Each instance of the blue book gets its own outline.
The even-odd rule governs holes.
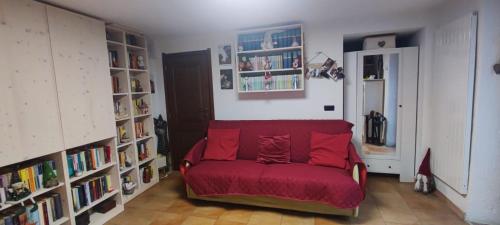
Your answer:
[[[70,177],[73,177],[74,175],[73,163],[73,159],[72,155],[67,155],[68,171]]]

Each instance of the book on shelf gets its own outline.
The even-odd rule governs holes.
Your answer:
[[[91,178],[85,181],[80,182],[71,188],[72,193],[73,205],[74,210],[77,211],[84,207],[89,205],[99,199],[107,193],[114,191],[111,180],[111,175],[105,175]]]
[[[47,160],[27,167],[25,167],[16,171],[7,173],[0,175],[0,203],[9,203],[9,201],[16,201],[16,199],[11,199],[9,196],[8,190],[11,184],[12,174],[17,172],[20,179],[29,190],[32,193],[40,190],[44,188],[54,186],[53,184],[48,185],[47,181],[49,178],[52,179],[57,180],[57,175],[56,164],[54,160]],[[44,168],[44,164],[48,164],[48,167]],[[53,172],[53,175],[48,172]],[[50,169],[52,171],[46,171]]]
[[[110,146],[100,146],[98,147],[91,147],[87,149],[83,150],[79,150],[68,152],[67,156],[68,166],[68,172],[70,177],[76,177],[81,176],[84,172],[98,169],[98,168],[107,163],[111,162],[111,150]]]
[[[118,62],[118,52],[115,50],[111,50],[109,51],[108,52],[109,62],[109,66],[112,67],[119,67]]]
[[[279,33],[278,30],[270,30],[266,32],[258,32],[238,35],[238,50],[242,51],[263,50],[263,42],[266,41],[266,35],[271,35],[271,42],[273,48],[283,48],[302,45],[301,28],[292,28],[290,29],[285,29]]]
[[[270,79],[266,79],[265,76],[243,77],[240,80],[240,90],[247,91],[271,90],[287,89],[288,90],[301,89],[301,81],[303,78],[301,74],[293,74],[291,75],[279,75],[273,76],[272,75]]]
[[[112,87],[113,93],[120,93],[121,89],[120,91],[119,78],[116,76],[112,76]]]
[[[144,130],[144,122],[135,122],[134,124],[135,128],[136,138],[143,138],[141,137],[147,136]]]
[[[239,71],[256,71],[261,70],[284,69],[296,69],[301,68],[301,52],[296,50],[291,51],[287,51],[280,53],[273,53],[272,55],[258,56],[249,56],[245,55],[239,56],[239,62],[238,67]]]
[[[16,208],[10,209],[6,212],[2,213],[0,221],[0,224],[11,225],[33,224],[42,225],[49,225],[63,217],[62,200],[60,193],[53,193],[42,196],[36,198],[35,203],[30,204],[26,206],[20,206]]]

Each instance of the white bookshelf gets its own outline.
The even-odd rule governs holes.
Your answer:
[[[141,34],[124,29],[118,26],[106,26],[108,50],[113,50],[117,52],[118,56],[117,65],[110,65],[110,76],[118,76],[120,88],[119,92],[113,94],[115,102],[120,101],[125,110],[127,116],[116,120],[116,126],[124,126],[131,141],[122,144],[117,137],[117,153],[124,151],[129,156],[133,166],[124,168],[119,171],[120,177],[129,176],[136,185],[133,194],[128,195],[124,194],[123,190],[119,192],[123,197],[123,202],[126,203],[159,181],[158,176],[158,171],[156,159],[157,155],[156,145],[153,138],[154,132],[153,117],[150,112],[144,113],[135,113],[134,100],[140,99],[146,103],[151,111],[152,107],[152,100],[150,82],[150,76],[148,68],[148,54],[146,38]],[[153,177],[150,182],[146,184],[141,182],[142,174],[140,174],[141,168],[150,165],[153,172]],[[142,56],[144,61],[144,68],[132,68],[129,51],[137,56]],[[138,151],[138,144],[145,143],[149,151],[149,157],[143,161],[139,160]],[[135,129],[135,124],[143,122],[145,136],[138,136]],[[133,90],[131,79],[138,80],[143,90]],[[136,44],[129,43],[127,39],[127,35],[134,35]],[[120,188],[122,185],[122,179],[120,179]]]
[[[305,82],[304,59],[304,38],[303,29],[301,24],[295,24],[293,25],[270,27],[260,29],[246,30],[238,32],[236,39],[236,52],[237,78],[235,83],[238,87],[238,93],[242,94],[244,93],[289,92],[297,92],[304,91]],[[262,48],[261,44],[268,32],[273,32],[272,39],[273,47]],[[272,63],[271,68],[264,68],[264,63],[266,56]],[[294,67],[293,64],[294,59],[299,59],[299,65]],[[266,81],[265,77],[266,73],[271,74],[271,79]],[[251,64],[250,68],[246,66],[241,67],[241,65]]]

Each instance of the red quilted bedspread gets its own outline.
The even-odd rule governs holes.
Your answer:
[[[200,156],[205,146],[205,141],[203,140],[196,144],[185,159],[192,164],[189,168],[180,168],[186,182],[197,195],[202,196],[241,195],[268,196],[294,200],[319,202],[339,208],[356,208],[364,198],[364,185],[366,178],[366,171],[362,163],[360,170],[360,185],[353,180],[352,171],[330,167],[315,166],[304,163],[276,164],[261,164],[251,160],[220,161],[200,160]],[[351,145],[350,154],[350,165],[361,162],[354,150]]]

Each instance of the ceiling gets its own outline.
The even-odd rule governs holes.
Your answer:
[[[371,18],[379,16],[393,16],[412,14],[426,11],[444,2],[446,0],[45,0],[47,2],[100,18],[106,21],[128,26],[153,36],[176,36],[212,33],[227,30],[233,30],[249,28],[259,25],[270,25],[294,22],[309,23],[324,23],[335,20],[349,21],[350,18]]]

